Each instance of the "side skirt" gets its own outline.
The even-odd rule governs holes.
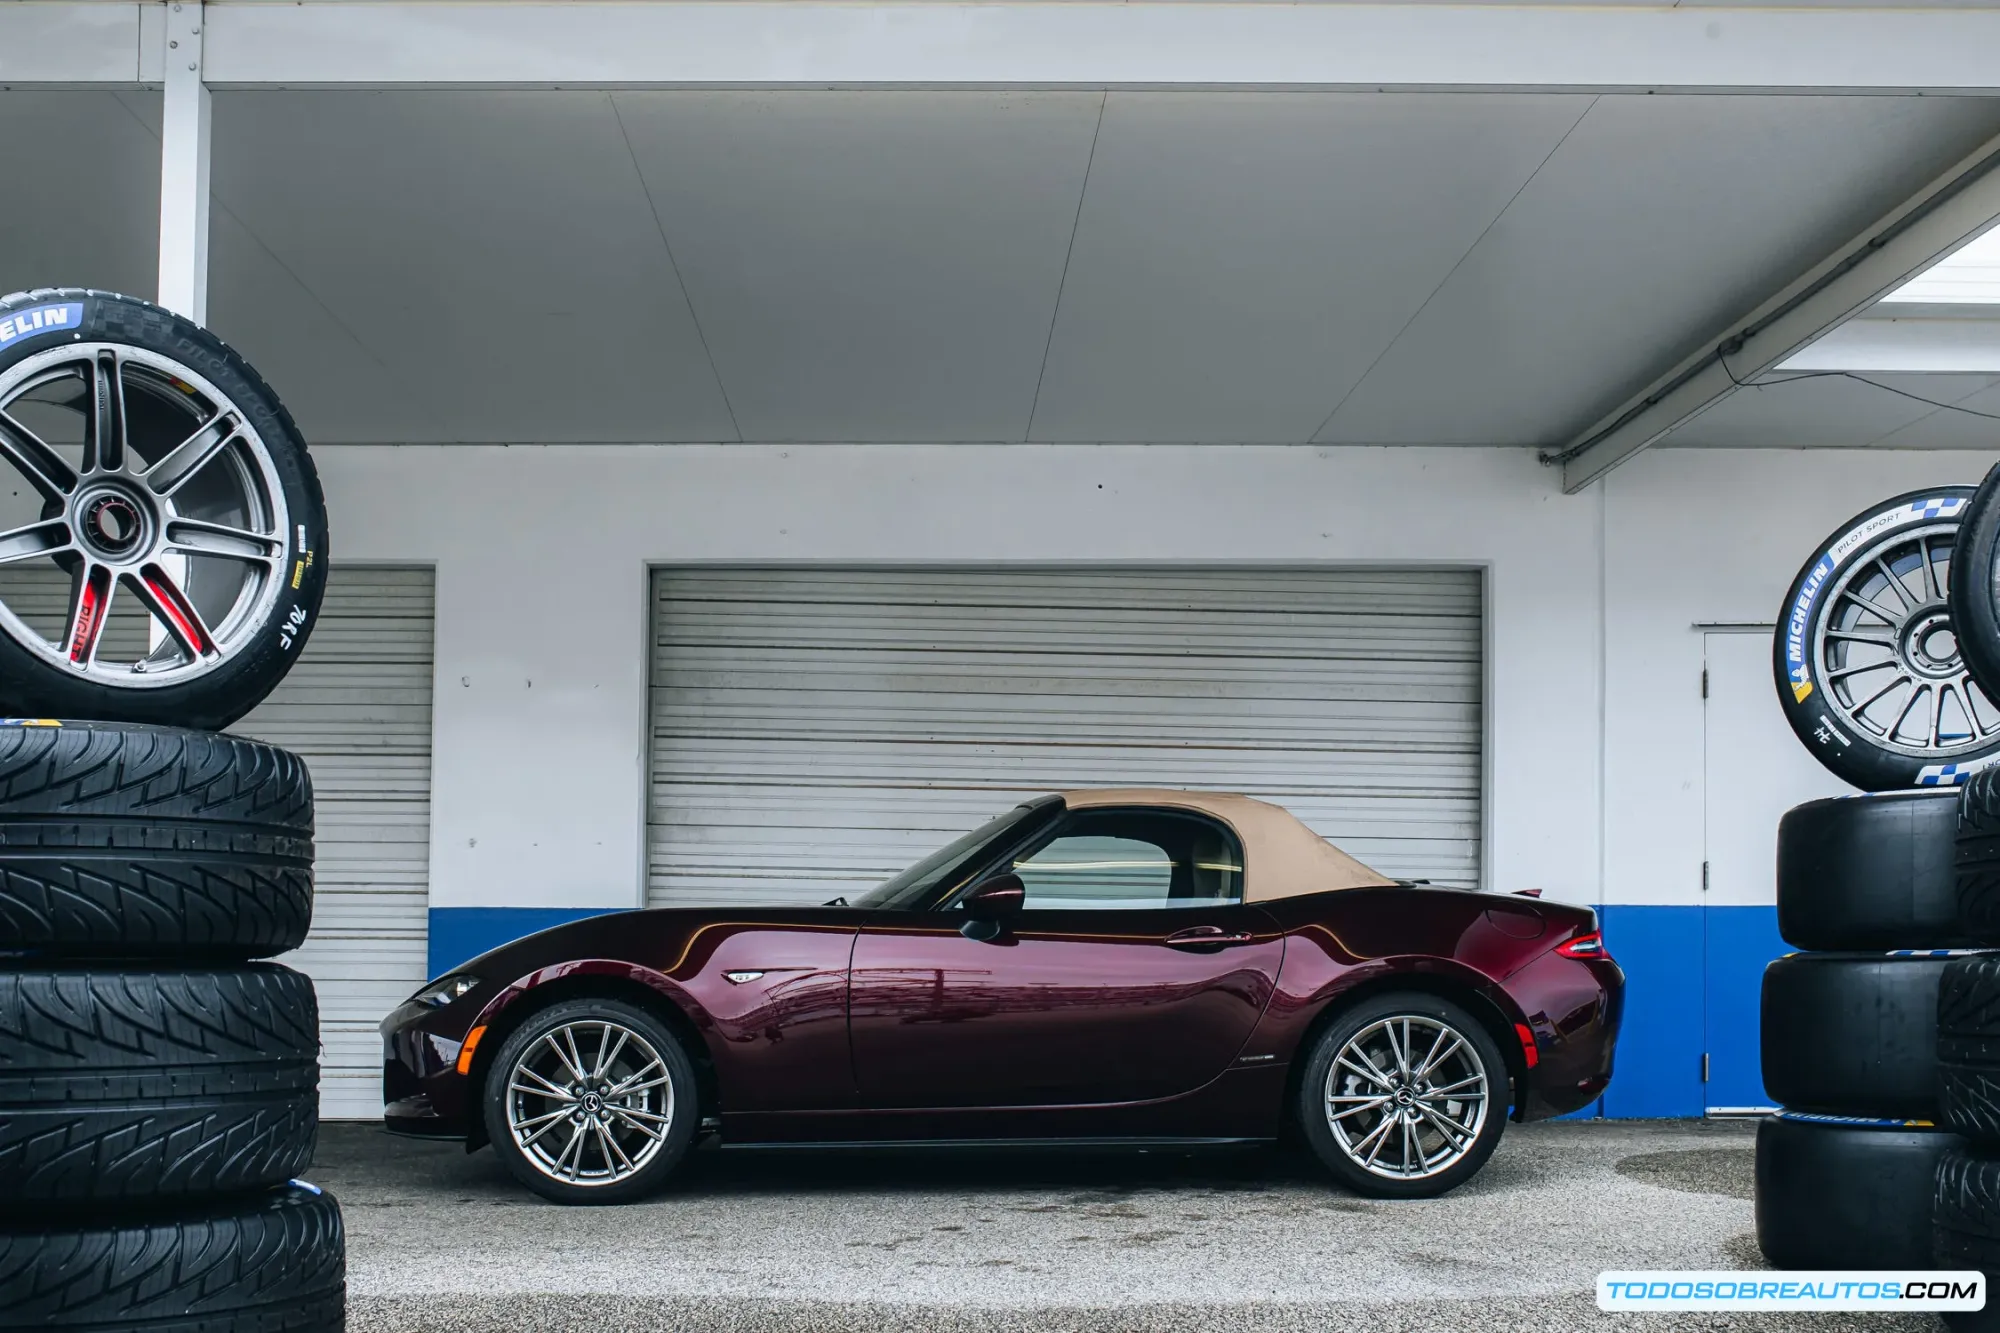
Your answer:
[[[727,1151],[932,1150],[1116,1150],[1131,1151],[1238,1148],[1269,1145],[1279,1141],[1271,1137],[1085,1137],[913,1139],[746,1142],[717,1141],[716,1146]]]

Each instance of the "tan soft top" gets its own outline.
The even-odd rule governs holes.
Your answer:
[[[1246,901],[1263,901],[1340,889],[1396,884],[1324,840],[1284,808],[1241,795],[1144,788],[1071,791],[1060,794],[1068,809],[1083,809],[1116,806],[1154,806],[1184,809],[1208,815],[1233,828],[1245,852]]]

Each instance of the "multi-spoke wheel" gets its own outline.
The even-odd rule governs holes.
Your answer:
[[[609,998],[562,1002],[531,1017],[506,1040],[489,1069],[485,1109],[489,1138],[514,1175],[539,1193],[560,1202],[611,1202],[629,1199],[657,1187],[677,1164],[691,1140],[698,1116],[692,1069],[678,1041],[653,1014]]]
[[[1333,1172],[1356,1191],[1386,1197],[1428,1197],[1446,1192],[1474,1174],[1498,1142],[1511,1103],[1507,1069],[1486,1028],[1457,1007],[1433,996],[1412,993],[1378,997],[1338,1016],[1321,1035],[1302,1078],[1299,1113],[1308,1140]]]
[[[1781,702],[1796,733],[1827,769],[1864,790],[1954,784],[2000,754],[2000,711],[1966,665],[1948,596],[1954,553],[1971,488],[1945,487],[1886,500],[1844,526],[1814,553],[1790,588],[1774,645],[1774,664]]]
[[[327,567],[324,504],[303,443],[277,399],[240,357],[205,331],[143,302],[90,291],[41,291],[0,300],[0,557],[0,711],[220,728],[257,705],[294,661],[316,616]]]

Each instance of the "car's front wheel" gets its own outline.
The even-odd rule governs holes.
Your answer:
[[[1369,998],[1340,1014],[1320,1033],[1300,1082],[1298,1114],[1306,1139],[1336,1178],[1355,1192],[1383,1198],[1429,1198],[1448,1192],[1478,1172],[1499,1142],[1510,1106],[1510,1078],[1502,1054],[1484,1026],[1458,1006],[1433,995],[1409,991]]]
[[[484,1093],[487,1136],[509,1171],[527,1187],[559,1203],[612,1203],[632,1200],[661,1187],[688,1150],[700,1117],[693,1066],[675,1035],[659,1018],[639,1006],[605,997],[563,1001],[531,1016],[505,1040],[489,1069]]]

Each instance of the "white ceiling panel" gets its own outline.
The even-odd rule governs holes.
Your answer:
[[[1110,99],[1098,139],[1032,434],[1036,440],[1297,441],[1308,439],[1590,105],[1588,96],[1123,93]]]
[[[427,401],[429,411],[413,412],[401,398],[337,393],[332,385],[280,389],[312,409],[300,422],[316,438],[346,441],[653,441],[733,439],[735,433],[610,102],[605,92],[228,92],[215,95],[215,196],[249,234],[217,229],[212,305],[216,327],[253,357],[334,379],[339,369],[311,370],[310,359],[340,329],[375,364]],[[324,312],[296,331],[275,311],[297,295],[294,283]],[[266,256],[230,254],[230,246],[251,236]]]
[[[2000,376],[1980,375],[1870,374],[1864,379],[1835,374],[1790,378],[1740,389],[1666,438],[1665,446],[1749,448],[1891,447],[1992,449],[2000,445],[2000,420],[1985,421],[1982,436],[1979,419],[1933,406],[1920,400],[1979,408],[1982,400],[1992,401]]]
[[[159,95],[133,92],[0,90],[0,97],[0,223],[0,293],[52,285],[97,287],[150,299],[156,289],[160,144],[146,117],[158,118]]]
[[[1102,99],[1095,94],[707,93],[619,93],[616,99],[743,435],[758,440],[1020,440],[1025,432]]]
[[[1999,130],[2000,107],[1987,100],[1941,98],[1603,96],[1333,416],[1319,438],[1328,442],[1553,444],[1569,437]]]

